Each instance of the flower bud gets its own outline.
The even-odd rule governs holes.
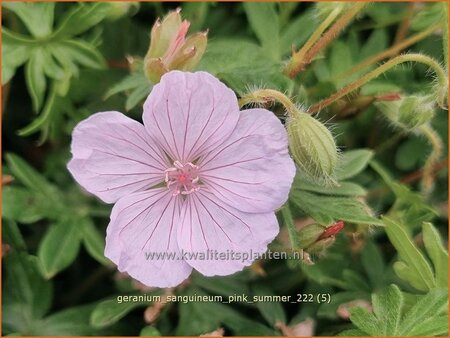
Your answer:
[[[307,252],[311,254],[315,254],[320,255],[324,254],[327,249],[335,242],[335,237],[327,237],[329,238],[322,239],[316,242],[307,248]]]
[[[327,227],[317,224],[310,224],[303,227],[298,231],[298,237],[300,245],[300,248],[311,254],[323,254],[327,248],[333,244],[335,240],[335,235],[341,231],[344,227],[344,222],[339,221]]]
[[[186,37],[190,24],[187,20],[182,21],[180,13],[180,9],[170,12],[161,22],[158,18],[152,29],[150,46],[144,61],[144,67],[145,73],[148,79],[155,83],[159,82],[162,75],[167,72],[175,69],[188,71],[194,68],[200,60],[206,48],[207,42],[207,32],[202,32],[196,33],[188,37]]]
[[[309,224],[301,228],[298,232],[299,247],[302,249],[306,249],[307,248],[311,245],[316,242],[323,233],[325,229],[325,227],[321,225],[317,224],[313,223],[315,224]]]
[[[380,111],[392,122],[396,125],[407,130],[413,130],[431,121],[434,115],[434,101],[428,96],[407,96],[395,101],[390,101],[376,102],[375,104]]]
[[[123,1],[119,2],[111,2],[109,3],[111,8],[106,17],[107,20],[112,21],[118,20],[126,15],[131,12],[131,15],[136,13],[140,6],[139,2]]]
[[[338,153],[335,142],[331,133],[322,123],[308,114],[302,112],[298,112],[288,121],[287,126],[290,150],[295,161],[301,170],[310,177],[317,180],[322,180],[328,183],[336,182],[333,178],[338,160]]]

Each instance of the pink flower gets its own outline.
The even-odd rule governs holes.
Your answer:
[[[206,254],[208,249],[221,253],[264,253],[279,231],[274,211],[286,201],[295,172],[295,167],[288,153],[287,137],[284,127],[272,112],[262,109],[252,109],[240,111],[235,93],[210,74],[204,72],[190,73],[173,71],[164,75],[159,84],[155,86],[144,104],[143,125],[117,112],[103,112],[95,114],[78,124],[73,132],[72,149],[73,158],[67,166],[75,179],[87,190],[107,203],[115,203],[107,230],[105,255],[135,279],[149,286],[168,287],[177,285],[189,276],[193,268],[207,276],[231,274],[249,265],[255,258],[210,260],[189,254]],[[150,258],[148,253],[170,253],[178,257]]]

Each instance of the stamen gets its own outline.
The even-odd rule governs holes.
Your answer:
[[[168,188],[173,189],[173,196],[177,196],[178,194],[187,195],[200,189],[200,184],[199,186],[200,179],[198,175],[198,166],[190,162],[183,164],[178,160],[173,163],[174,167],[169,168],[164,171],[165,175],[165,182]]]

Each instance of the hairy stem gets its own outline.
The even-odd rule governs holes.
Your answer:
[[[293,219],[292,213],[288,204],[287,202],[280,210],[283,220],[284,223],[288,231],[289,237],[290,237],[291,245],[293,250],[301,250],[300,247],[300,243]]]
[[[290,62],[293,65],[301,63],[305,55],[308,51],[313,46],[322,35],[324,31],[328,28],[341,12],[341,8],[337,7],[332,11],[313,33],[311,36],[298,52],[293,53],[292,58]],[[291,68],[291,65],[288,65],[287,68]]]
[[[319,102],[308,109],[308,112],[313,113],[318,111],[330,105],[337,100],[349,94],[362,86],[368,82],[376,78],[385,72],[398,65],[405,62],[417,62],[425,64],[436,72],[439,92],[437,95],[438,103],[442,106],[444,105],[445,97],[447,93],[447,78],[446,73],[439,63],[432,58],[421,54],[404,54],[396,57],[386,62],[374,70],[366,74],[359,79],[342,88],[327,98]]]
[[[287,96],[280,92],[275,90],[269,89],[263,89],[257,90],[252,92],[245,95],[239,99],[239,104],[241,108],[245,105],[254,103],[259,104],[265,104],[276,101],[283,105],[283,106],[288,113],[290,117],[294,116],[299,112],[295,105]]]
[[[423,174],[421,182],[421,187],[422,191],[426,196],[432,190],[434,183],[435,174],[434,173],[434,168],[438,162],[442,154],[443,150],[443,143],[440,137],[436,131],[429,125],[425,125],[420,128],[420,130],[422,133],[428,140],[432,147],[432,150],[427,159],[424,166],[423,170]]]
[[[306,65],[310,64],[314,58],[320,51],[328,46],[343,30],[354,18],[368,3],[361,2],[356,4],[350,9],[342,15],[322,37],[318,40],[316,44],[309,49],[302,58],[298,60],[292,59],[287,66],[284,71],[285,74],[291,78],[293,78],[304,69]]]

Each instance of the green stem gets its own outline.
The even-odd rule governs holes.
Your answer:
[[[439,93],[437,94],[437,98],[439,105],[444,106],[445,98],[447,91],[447,77],[445,71],[439,64],[439,63],[432,58],[428,56],[420,54],[404,54],[396,57],[386,62],[374,70],[366,74],[359,79],[341,89],[329,97],[312,106],[308,111],[311,113],[317,112],[326,107],[327,107],[337,100],[345,96],[359,88],[368,82],[376,78],[385,72],[398,65],[405,62],[418,62],[427,65],[435,71],[437,78]]]
[[[304,69],[305,66],[311,63],[314,58],[320,51],[328,46],[344,29],[354,18],[367,4],[363,2],[359,2],[352,7],[341,16],[325,34],[318,40],[316,44],[309,49],[302,58],[297,60],[293,58],[285,68],[284,73],[291,78],[293,78]]]
[[[283,220],[284,223],[287,228],[291,243],[291,245],[293,250],[301,250],[300,246],[300,242],[298,238],[298,234],[294,223],[292,213],[291,211],[288,203],[286,203],[280,210]]]
[[[287,67],[294,67],[296,64],[301,63],[305,55],[308,51],[314,44],[322,35],[323,33],[332,23],[341,12],[342,10],[339,6],[332,11],[313,33],[311,36],[298,52],[296,52],[292,55],[291,66]]]

